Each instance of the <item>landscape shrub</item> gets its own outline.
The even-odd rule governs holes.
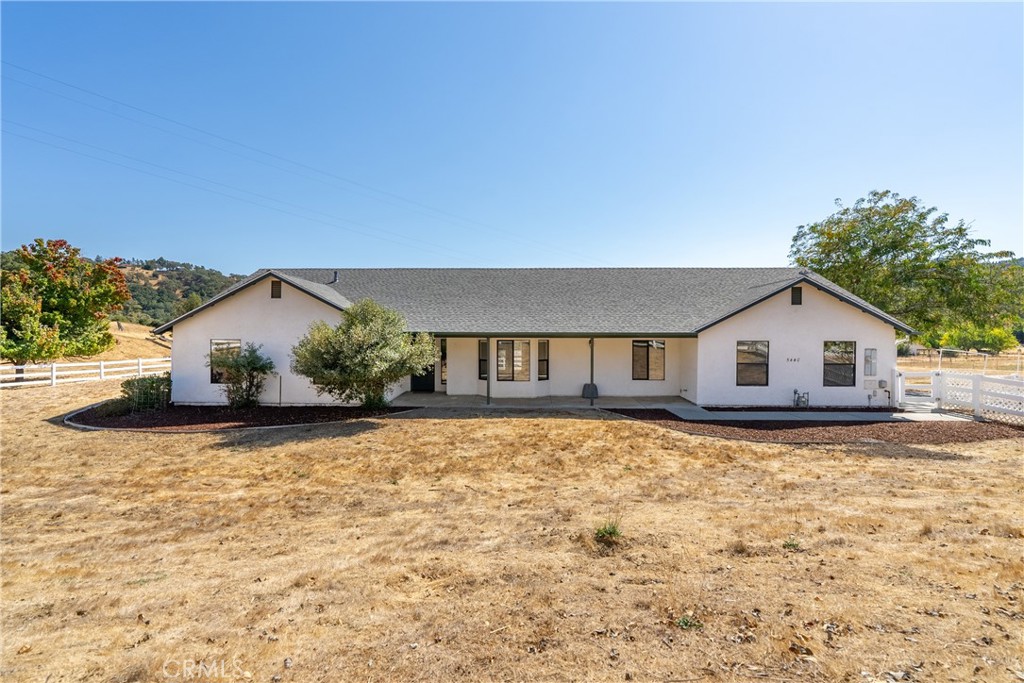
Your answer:
[[[171,390],[171,376],[169,372],[156,375],[126,379],[121,385],[122,396],[119,400],[123,405],[123,409],[129,413],[154,410],[164,410],[170,402]],[[113,410],[118,406],[110,405],[108,409]]]
[[[223,389],[230,407],[239,409],[258,406],[260,396],[263,391],[267,376],[275,371],[275,365],[272,359],[261,354],[262,345],[247,343],[243,350],[230,349],[215,352],[209,355],[207,365],[215,367],[221,373]]]

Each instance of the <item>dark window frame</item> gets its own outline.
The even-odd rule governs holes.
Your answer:
[[[282,281],[278,280],[271,280],[271,299],[282,299]]]
[[[547,381],[550,377],[549,372],[550,362],[549,358],[550,354],[550,340],[544,339],[537,342],[538,347],[537,351],[538,367],[537,377],[538,381]]]
[[[447,339],[443,338],[439,340],[440,352],[439,369],[440,385],[447,385],[447,373],[448,369],[447,362]]]
[[[209,362],[210,372],[210,380],[211,384],[224,384],[223,377],[223,372],[217,369],[213,362],[214,355],[219,351],[229,349],[234,349],[236,353],[241,353],[242,343],[240,339],[210,339],[210,351]]]
[[[633,381],[665,381],[666,359],[666,344],[664,339],[660,340],[656,339],[633,339],[631,347],[632,351],[631,358],[631,372]],[[653,349],[661,351],[662,357],[661,370],[662,368],[662,376],[653,378],[650,375],[651,366],[650,357],[650,350]],[[646,371],[646,376],[642,377],[637,376],[636,364],[637,350],[641,348],[646,348],[645,362],[644,367]]]
[[[826,340],[823,344],[823,387],[856,387],[856,357],[857,350],[855,341],[834,341]],[[836,368],[850,368],[848,382],[841,383],[831,378],[829,370],[832,369],[832,377],[836,377]],[[849,356],[852,362],[828,362],[830,351],[834,354],[840,353]],[[838,350],[834,347],[848,344],[849,350]]]
[[[489,372],[489,352],[488,341],[482,339],[478,341],[478,380],[487,380]]]
[[[802,287],[796,286],[791,288],[791,305],[802,305]]]
[[[500,373],[500,368],[496,369],[496,380],[500,382],[526,382],[530,381],[530,363],[529,350],[530,344],[529,340],[505,339],[499,339],[496,343],[496,357],[500,363],[502,352],[502,346],[511,344],[511,377],[502,377]],[[526,348],[526,362],[521,369],[521,373],[525,369],[525,377],[522,377],[516,373],[515,360],[516,345],[521,345],[521,348]],[[520,350],[520,357],[524,353]]]
[[[769,386],[769,370],[770,342],[767,340],[737,340],[736,345],[736,386]],[[764,344],[764,362],[758,362],[740,361],[741,344]],[[742,382],[741,377],[742,373],[741,368],[755,367],[763,365],[764,371],[764,378],[763,382]]]

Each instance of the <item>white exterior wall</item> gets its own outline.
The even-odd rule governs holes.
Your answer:
[[[268,278],[245,289],[175,325],[172,349],[172,401],[179,404],[225,404],[226,400],[221,385],[211,383],[207,357],[210,352],[210,341],[214,339],[239,339],[243,345],[250,342],[263,345],[262,353],[274,360],[276,372],[268,378],[260,403],[278,405],[328,404],[336,402],[328,395],[319,396],[307,379],[290,373],[291,349],[306,332],[313,321],[323,320],[334,326],[341,320],[339,311],[284,283],[280,300],[270,298],[271,284]],[[410,381],[406,379],[389,392],[389,398],[408,390]]]
[[[895,332],[892,326],[805,283],[802,287],[802,305],[792,306],[789,289],[699,334],[698,339],[697,396],[695,402],[705,406],[792,406],[794,390],[809,392],[810,406],[885,406],[890,402],[884,390],[874,388],[877,380],[890,381],[896,360]],[[765,387],[736,386],[736,341],[767,340],[769,344],[769,384]],[[856,379],[853,387],[823,387],[823,346],[826,341],[856,341]],[[876,348],[878,353],[877,376],[872,378],[864,378],[864,348]]]
[[[530,398],[550,396],[580,396],[584,384],[590,381],[590,351],[588,338],[538,338],[491,337],[489,347],[489,370],[491,378],[491,396],[495,398]],[[595,381],[601,396],[655,396],[680,395],[685,375],[689,393],[696,391],[696,339],[666,338],[666,367],[664,380],[632,380],[632,338],[595,338]],[[487,395],[487,382],[478,378],[478,338],[448,338],[448,382],[445,390],[451,395]],[[516,339],[530,342],[530,381],[498,381],[496,365],[498,339]],[[538,356],[538,343],[542,339],[549,340],[549,380],[537,380]]]

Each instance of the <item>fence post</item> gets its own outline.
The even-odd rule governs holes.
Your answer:
[[[941,372],[936,372],[932,374],[931,383],[931,393],[937,409],[941,409],[944,398],[945,381],[944,376]]]
[[[973,413],[975,417],[982,417],[982,396],[981,392],[982,376],[975,373],[972,377],[972,399]]]
[[[142,377],[143,375],[143,359],[138,357],[137,362],[137,366],[138,370],[137,373],[138,377]]]
[[[105,378],[105,370],[104,361],[102,360],[100,361],[99,362],[99,374],[100,380],[104,380]]]
[[[51,372],[50,383],[52,387],[57,385],[57,363],[51,363]]]

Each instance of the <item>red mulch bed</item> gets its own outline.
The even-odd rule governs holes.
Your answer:
[[[686,421],[666,410],[658,409],[617,409],[608,411],[671,429],[692,434],[753,441],[781,443],[846,443],[883,442],[906,444],[932,444],[961,443],[1024,437],[1024,428],[992,422],[959,421],[939,422],[903,422],[793,421],[789,420],[769,421]]]
[[[406,407],[393,407],[381,410],[366,410],[360,407],[340,406],[263,406],[241,410],[231,409],[225,406],[172,406],[163,410],[140,412],[129,415],[104,415],[94,407],[76,415],[73,421],[78,424],[96,427],[124,429],[143,429],[168,432],[186,432],[333,422],[354,420],[377,417],[411,409]]]

